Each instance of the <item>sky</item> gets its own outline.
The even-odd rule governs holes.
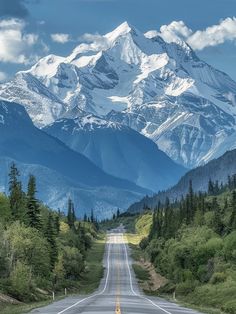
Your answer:
[[[16,71],[27,69],[40,58],[51,53],[64,56],[69,55],[74,47],[85,41],[98,39],[99,36],[111,31],[124,21],[144,32],[152,30],[169,42],[183,39],[195,50],[198,56],[215,67],[225,72],[236,80],[236,0],[0,0],[0,82],[10,79]]]

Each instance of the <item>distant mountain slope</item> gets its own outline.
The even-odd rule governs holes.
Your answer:
[[[110,33],[103,36],[99,44],[95,42],[79,44],[67,58],[51,55],[41,59],[29,71],[19,72],[12,81],[0,85],[0,96],[7,100],[15,101],[24,105],[36,125],[41,127],[49,124],[62,117],[75,118],[80,114],[81,110],[127,125],[152,139],[158,146],[162,150],[175,161],[190,168],[204,163],[219,156],[227,150],[235,148],[236,128],[236,83],[224,73],[215,69],[198,58],[194,52],[185,42],[173,43],[168,43],[158,36],[151,38],[125,22]]]
[[[177,182],[178,180],[186,171],[182,166],[176,164],[164,153],[158,149],[157,145],[147,138],[130,128],[117,123],[111,122],[92,115],[85,114],[75,119],[62,119],[44,128],[44,131],[56,137],[73,149],[89,158],[95,164],[107,173],[133,182],[138,185],[153,191],[157,191],[168,188]]]
[[[189,181],[192,180],[193,189],[197,192],[200,191],[207,191],[209,179],[215,182],[216,181],[220,183],[226,183],[229,175],[233,175],[236,174],[236,150],[229,151],[219,158],[211,161],[205,165],[196,168],[186,173],[175,186],[165,192],[161,192],[151,197],[145,197],[140,201],[130,206],[128,210],[130,212],[142,211],[144,204],[153,208],[157,205],[159,200],[164,201],[167,196],[172,200],[179,199],[183,196],[187,194],[189,186]]]
[[[43,186],[42,182],[47,182],[42,193],[45,197],[44,201],[48,203],[49,199],[54,208],[65,206],[66,202],[66,195],[70,193],[72,198],[78,199],[78,209],[90,211],[91,206],[96,210],[101,211],[103,208],[104,216],[118,207],[124,208],[124,205],[130,204],[134,199],[138,200],[149,191],[139,187],[132,183],[125,180],[119,179],[107,174],[82,155],[70,149],[60,141],[40,130],[35,127],[23,107],[17,104],[3,101],[0,101],[0,157],[15,160],[22,165],[23,169],[34,170],[34,172],[41,181],[40,185]],[[6,190],[7,172],[6,167],[3,167],[1,174]],[[47,198],[47,189],[51,190],[53,185],[55,198],[53,203],[52,192]],[[83,208],[80,202],[81,193],[83,196]],[[56,196],[61,194],[60,198]],[[65,185],[61,184],[65,181]]]

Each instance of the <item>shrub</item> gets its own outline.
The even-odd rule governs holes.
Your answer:
[[[31,292],[32,287],[33,283],[32,279],[31,270],[29,266],[18,261],[15,267],[10,276],[10,285],[11,283],[10,291],[14,297],[15,297],[20,300],[24,300],[26,299],[30,300],[32,295]]]
[[[213,284],[217,284],[223,282],[227,279],[227,275],[225,273],[221,273],[217,272],[215,273],[214,273],[210,280],[210,283]]]
[[[195,289],[197,285],[197,282],[196,281],[188,280],[187,281],[180,283],[176,285],[176,294],[179,295],[177,294],[184,295],[188,295],[188,294],[193,292]]]

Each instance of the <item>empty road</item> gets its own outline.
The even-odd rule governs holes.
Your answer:
[[[105,274],[98,290],[93,294],[86,297],[78,296],[68,297],[62,300],[53,303],[45,307],[33,310],[31,313],[38,314],[76,314],[80,313],[91,314],[99,313],[110,314],[127,314],[142,314],[197,314],[198,312],[182,307],[174,303],[169,302],[159,298],[153,297],[147,297],[140,291],[132,269],[132,261],[129,255],[129,249],[124,238],[122,229],[117,229],[113,232],[108,234],[104,259]]]

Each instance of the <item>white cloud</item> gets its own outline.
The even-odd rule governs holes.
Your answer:
[[[234,17],[232,18],[227,18],[221,21],[219,24],[211,26],[202,31],[198,30],[188,38],[187,42],[193,49],[197,50],[201,50],[207,47],[222,44],[227,41],[232,41],[236,39],[236,18]]]
[[[180,40],[185,40],[192,34],[192,30],[187,27],[183,21],[174,21],[168,25],[165,25],[161,26],[159,35],[166,41],[169,42],[176,42]]]
[[[4,72],[0,71],[0,82],[2,82],[6,80],[7,78],[7,74]]]
[[[146,37],[151,38],[158,35],[162,37],[165,41],[170,42],[178,42],[179,40],[183,40],[187,42],[194,50],[201,50],[207,47],[222,44],[227,41],[231,41],[236,40],[236,17],[230,18],[230,17],[220,21],[219,24],[215,25],[209,27],[204,30],[198,30],[194,32],[189,28],[185,24],[183,21],[174,21],[168,25],[161,26],[160,31],[150,31],[145,34]]]
[[[26,33],[24,30],[26,25],[23,20],[15,19],[9,19],[5,20],[0,20],[0,62],[22,63],[26,64],[34,60],[34,56],[32,48],[38,41],[38,35],[30,33]]]
[[[109,43],[108,39],[104,36],[101,35],[97,33],[95,34],[86,33],[79,37],[80,42],[81,41],[84,41],[88,43],[91,43],[91,46],[97,49],[104,49],[108,48],[109,44]]]
[[[70,36],[69,34],[61,33],[54,33],[56,34],[51,34],[51,39],[55,42],[63,44],[69,42],[70,40]]]

